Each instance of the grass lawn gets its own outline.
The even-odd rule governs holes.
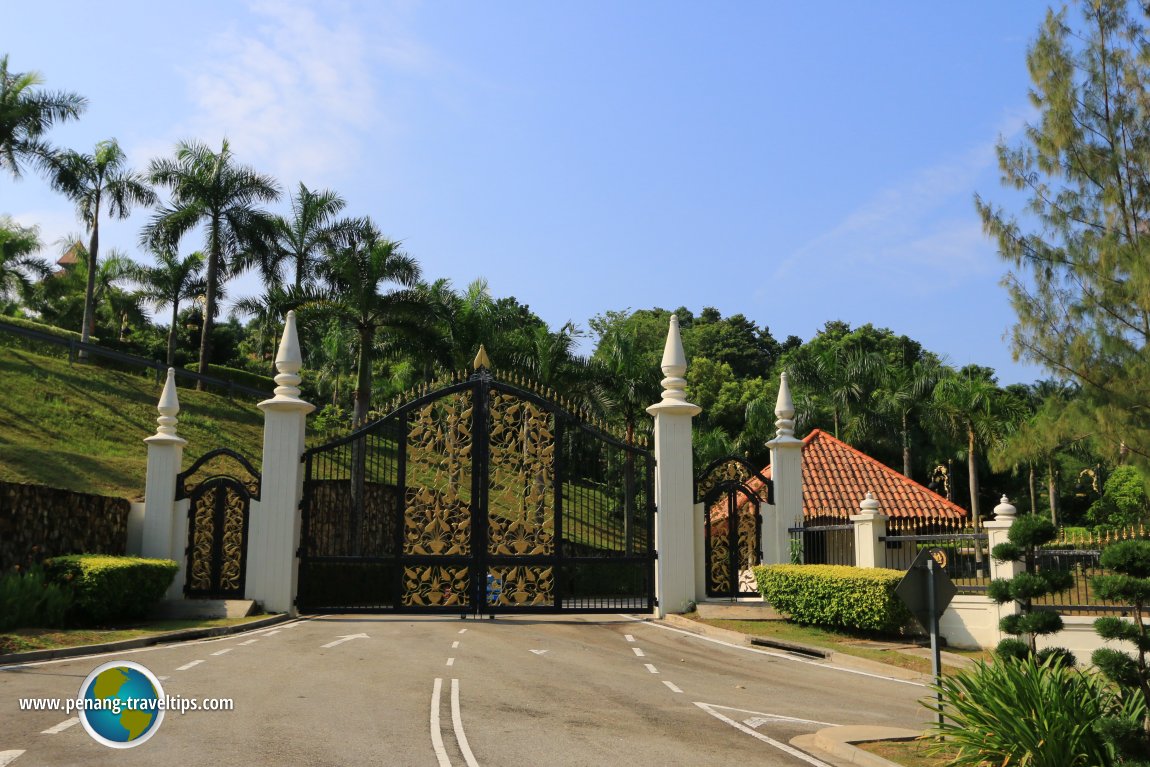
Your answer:
[[[875,741],[854,744],[859,748],[863,750],[889,760],[905,767],[947,767],[953,763],[954,753],[945,750],[937,754],[933,753],[933,744],[929,741],[915,740],[913,741]]]
[[[38,628],[18,629],[0,634],[0,656],[9,653],[62,648],[133,639],[185,629],[231,626],[269,617],[266,615],[203,620],[170,620],[134,622],[120,626],[93,628],[61,629],[46,629]]]
[[[815,646],[928,674],[932,671],[930,658],[913,656],[885,646],[898,642],[905,646],[914,644],[911,640],[850,633],[827,628],[800,625],[784,620],[730,620],[700,619],[691,615],[695,620],[708,625],[752,635]],[[988,651],[947,649],[952,653],[976,660],[989,660],[992,654]],[[944,665],[943,673],[953,673],[956,669]]]

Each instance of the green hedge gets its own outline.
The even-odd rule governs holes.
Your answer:
[[[59,627],[64,625],[72,605],[71,590],[58,584],[49,582],[40,566],[36,566],[23,570],[14,570],[0,575],[0,632],[16,628],[40,628]]]
[[[78,622],[99,624],[107,622],[144,617],[163,596],[170,585],[178,569],[177,563],[169,560],[82,554],[50,558],[43,563],[49,581],[71,587],[74,604],[74,617]]]
[[[878,568],[861,568],[838,565],[769,565],[754,568],[759,589],[766,601],[798,623],[889,633],[897,632],[911,620],[911,613],[893,591],[904,575],[903,571]]]

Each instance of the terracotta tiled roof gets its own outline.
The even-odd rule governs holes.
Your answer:
[[[821,430],[815,429],[803,441],[802,453],[804,518],[846,517],[859,512],[859,503],[870,491],[879,502],[881,513],[893,518],[932,518],[965,519],[969,513],[963,508]],[[763,472],[764,476],[771,478],[769,465]]]

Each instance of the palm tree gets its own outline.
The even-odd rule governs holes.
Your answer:
[[[157,263],[155,267],[139,267],[134,279],[141,285],[141,298],[155,307],[158,311],[171,306],[171,323],[168,335],[166,364],[171,367],[174,363],[176,335],[180,305],[183,301],[193,300],[203,294],[204,284],[202,274],[204,259],[203,254],[197,251],[181,259],[173,249],[162,249],[154,253]]]
[[[171,203],[158,211],[142,233],[142,243],[154,250],[176,246],[181,238],[195,227],[203,225],[206,261],[205,294],[200,347],[199,372],[206,375],[210,358],[210,335],[222,284],[266,253],[274,237],[274,219],[257,205],[278,200],[280,192],[274,179],[236,163],[228,142],[224,139],[219,152],[213,152],[207,145],[193,141],[178,143],[174,159],[154,159],[149,168],[151,181],[171,189]]]
[[[21,227],[8,217],[0,217],[0,301],[6,301],[12,298],[26,300],[33,286],[33,280],[37,278],[42,279],[48,275],[49,270],[45,263],[32,255],[41,248],[36,228]]]
[[[101,213],[106,210],[108,216],[123,219],[128,217],[134,205],[154,205],[156,197],[143,176],[125,168],[126,156],[114,138],[97,143],[92,155],[69,150],[53,156],[45,162],[52,186],[75,203],[78,214],[90,234],[87,250],[89,262],[88,278],[85,290],[84,309],[81,331],[81,342],[88,342],[95,328],[95,294],[99,247],[99,225]]]
[[[831,410],[834,436],[839,439],[841,430],[848,433],[842,435],[851,442],[865,436],[873,425],[867,418],[858,418],[866,415],[859,406],[871,393],[874,376],[884,364],[880,355],[842,346],[836,343],[822,346],[811,355],[799,357],[791,372],[797,385],[817,394],[828,404]]]
[[[14,178],[21,176],[21,162],[28,159],[40,162],[52,155],[52,149],[44,140],[44,136],[55,123],[77,118],[87,106],[87,100],[79,95],[65,92],[45,92],[35,87],[43,83],[41,77],[37,72],[18,73],[8,71],[8,55],[0,56],[0,168],[7,169]]]
[[[981,523],[979,500],[978,456],[980,452],[996,444],[1012,429],[1020,410],[1017,400],[1004,394],[994,382],[989,371],[969,366],[958,372],[949,369],[943,374],[935,387],[932,402],[935,411],[946,427],[957,437],[965,439],[968,465],[970,501],[972,520],[976,529]]]
[[[253,317],[257,327],[256,347],[262,360],[271,360],[274,355],[274,348],[265,349],[265,345],[274,344],[276,332],[288,310],[296,308],[302,302],[302,292],[293,288],[286,289],[275,283],[267,285],[265,292],[259,296],[252,296],[238,299],[233,305],[231,313],[233,317],[240,315]]]
[[[358,425],[364,422],[370,409],[372,386],[372,364],[381,331],[386,330],[399,335],[416,336],[425,329],[430,312],[423,293],[417,289],[421,271],[418,263],[400,249],[400,243],[384,238],[370,221],[363,219],[355,229],[346,231],[318,270],[328,289],[311,295],[309,302],[346,326],[354,327],[358,341],[356,384],[354,399],[353,423]],[[397,289],[383,289],[388,284],[397,285]]]
[[[909,365],[887,365],[880,369],[880,388],[876,392],[876,405],[880,413],[887,415],[897,426],[901,441],[904,477],[912,478],[912,457],[910,437],[911,418],[917,412],[930,405],[932,394],[942,372],[942,365],[932,357],[924,357]]]
[[[298,190],[291,198],[292,213],[290,218],[275,216],[275,263],[272,269],[278,279],[280,262],[287,260],[291,262],[294,270],[294,286],[297,290],[314,281],[316,268],[324,251],[330,247],[334,238],[353,224],[352,220],[335,218],[345,206],[345,201],[335,192],[328,190],[314,192],[300,182]]]

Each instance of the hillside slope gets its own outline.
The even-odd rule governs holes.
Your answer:
[[[162,387],[150,376],[118,372],[7,348],[0,348],[0,481],[36,483],[63,489],[136,499],[143,498],[147,452],[144,438],[156,433],[156,406]],[[228,447],[249,458],[258,468],[262,437],[262,415],[254,401],[224,397],[181,388],[178,433],[189,441],[184,452],[184,469],[201,454],[218,447]]]

